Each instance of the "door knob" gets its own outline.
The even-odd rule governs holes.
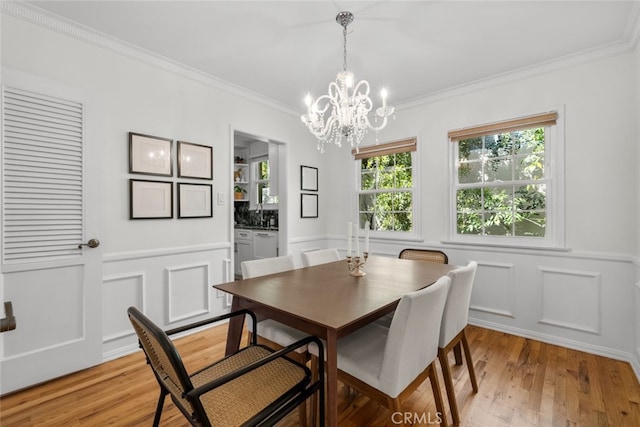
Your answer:
[[[83,243],[78,245],[78,249],[82,249],[83,246],[87,246],[90,248],[95,248],[99,246],[100,244],[99,240],[97,239],[90,239],[87,243]]]

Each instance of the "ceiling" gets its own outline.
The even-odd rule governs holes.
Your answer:
[[[349,26],[348,44],[348,65],[358,79],[366,79],[370,82],[375,105],[378,91],[383,87],[388,88],[390,104],[397,105],[492,77],[608,51],[624,51],[634,47],[638,34],[640,8],[637,1],[606,0],[470,1],[205,1],[125,1],[78,0],[72,1],[32,1],[26,2],[110,36],[262,96],[292,111],[302,111],[304,95],[309,91],[316,97],[326,92],[328,84],[342,68],[342,27],[335,22],[335,17],[341,9],[353,12],[356,20]]]

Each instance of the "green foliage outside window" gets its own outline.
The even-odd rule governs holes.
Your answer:
[[[361,159],[361,186],[359,194],[359,209],[360,223],[363,227],[365,222],[369,220],[371,230],[388,231],[411,231],[413,227],[413,186],[411,152],[400,153]]]
[[[544,237],[546,228],[546,186],[544,164],[545,137],[543,128],[535,128],[462,140],[458,142],[458,182],[456,198],[458,234],[512,236]]]

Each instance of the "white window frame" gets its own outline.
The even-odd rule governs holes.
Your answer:
[[[457,233],[457,215],[456,196],[458,188],[457,178],[458,142],[449,141],[449,189],[449,213],[448,240],[443,243],[524,248],[566,250],[565,235],[564,186],[564,106],[544,109],[536,111],[557,111],[557,117],[555,125],[545,127],[545,175],[547,196],[546,203],[546,210],[547,220],[545,237],[469,235]],[[519,116],[533,115],[531,113]]]
[[[390,231],[370,230],[370,237],[380,240],[396,240],[403,241],[416,240],[421,240],[422,231],[420,209],[421,208],[420,195],[418,184],[420,181],[420,167],[418,154],[417,150],[410,152],[412,165],[412,187],[410,191],[412,194],[412,231],[405,232],[399,231]],[[362,230],[365,224],[359,224],[359,197],[361,193],[361,176],[362,160],[356,159],[354,162],[354,177],[355,175],[354,190],[355,194],[353,211],[355,217],[352,221]],[[418,143],[416,137],[416,144]]]

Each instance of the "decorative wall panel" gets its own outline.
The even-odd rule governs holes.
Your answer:
[[[144,294],[145,280],[145,274],[142,272],[133,272],[127,274],[104,277],[103,282],[103,342],[107,343],[114,340],[134,334],[127,315],[127,309],[132,305],[145,312]]]
[[[597,273],[574,270],[559,269],[539,267],[541,288],[541,313],[539,322],[544,324],[597,334],[601,332],[601,275]]]

